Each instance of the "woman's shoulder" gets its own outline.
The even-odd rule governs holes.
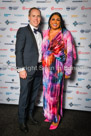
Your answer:
[[[44,37],[48,36],[49,30],[48,28],[47,30],[43,30],[43,37]]]
[[[63,29],[63,35],[70,36],[71,36],[71,34],[70,30],[66,29]]]

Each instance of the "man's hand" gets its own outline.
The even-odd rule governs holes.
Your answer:
[[[22,70],[24,71],[20,71],[19,74],[20,78],[26,79],[27,78],[27,74],[26,70]]]

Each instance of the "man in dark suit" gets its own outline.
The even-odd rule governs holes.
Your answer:
[[[28,128],[26,123],[28,116],[29,118],[30,123],[34,125],[38,124],[38,120],[37,122],[33,117],[33,113],[35,100],[41,83],[42,72],[41,68],[42,64],[41,59],[41,50],[42,36],[41,32],[39,28],[39,26],[41,19],[41,14],[40,10],[35,7],[34,7],[29,10],[29,15],[28,17],[30,22],[28,25],[28,26],[20,28],[19,29],[17,33],[16,40],[16,48],[15,52],[16,56],[16,66],[18,70],[20,79],[20,91],[19,104],[19,108],[18,113],[20,130],[21,130],[26,133],[28,132]]]

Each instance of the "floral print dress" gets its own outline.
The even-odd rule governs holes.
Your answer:
[[[73,58],[75,59],[76,58],[76,54],[71,34],[68,30],[65,29],[63,34],[61,30],[52,40],[53,41],[49,41],[49,31],[51,30],[47,29],[49,30],[45,30],[43,34],[42,52],[43,55],[42,56],[43,76],[43,106],[44,114],[45,118],[46,118],[51,121],[57,122],[57,116],[59,113],[61,117],[63,114],[62,108],[63,102],[63,95],[64,81],[64,77],[65,75],[70,76],[72,72],[72,68]]]

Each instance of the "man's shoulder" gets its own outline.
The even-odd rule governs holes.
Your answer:
[[[19,27],[18,31],[26,31],[27,30],[27,26],[23,26],[25,27]]]

